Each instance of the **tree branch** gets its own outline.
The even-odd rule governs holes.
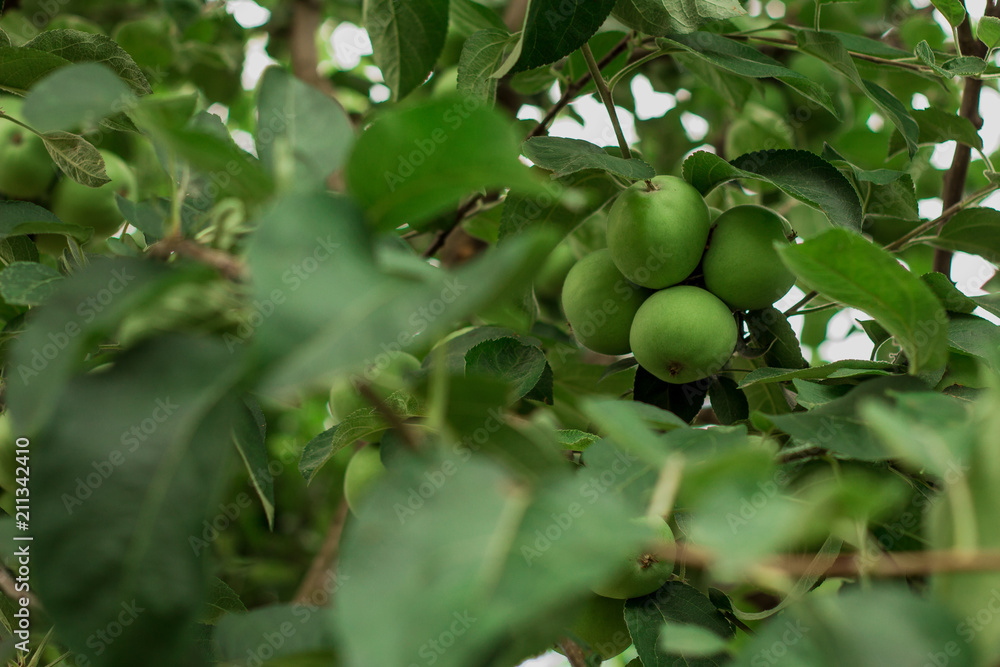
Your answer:
[[[340,539],[349,511],[349,507],[345,498],[341,498],[322,545],[313,560],[307,573],[295,594],[293,602],[311,606],[324,606],[328,603],[331,591],[326,588],[329,577],[332,573],[339,555],[339,547]]]
[[[292,70],[294,75],[302,81],[330,96],[333,94],[332,84],[318,73],[318,57],[315,43],[317,31],[321,22],[321,4],[316,0],[293,0],[292,6],[291,33],[289,42]]]

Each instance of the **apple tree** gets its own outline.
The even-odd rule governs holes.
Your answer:
[[[733,665],[1000,666],[1000,318],[998,160],[1000,8],[995,0],[854,0],[286,0],[12,0],[0,5],[0,557],[0,659],[22,666],[339,665],[346,667],[443,667]]]

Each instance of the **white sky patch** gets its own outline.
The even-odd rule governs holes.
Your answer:
[[[207,112],[217,116],[224,124],[228,122],[229,114],[229,108],[220,103],[214,103],[207,108]]]
[[[225,4],[227,13],[231,14],[237,22],[244,28],[248,29],[260,27],[269,21],[272,13],[267,9],[261,6],[252,0],[227,0]]]
[[[384,82],[383,74],[379,68],[375,66],[366,66],[363,71],[366,78],[370,81],[379,83]]]
[[[861,311],[851,308],[847,308],[833,316],[827,325],[827,340],[820,345],[820,356],[827,361],[833,361],[845,359],[869,359],[874,345],[860,327],[856,320],[866,320],[871,318]],[[848,334],[852,327],[857,327],[858,331]]]
[[[520,667],[569,667],[570,664],[565,657],[550,651],[540,656],[533,658],[521,663]]]
[[[921,110],[926,109],[930,107],[930,103],[927,97],[921,93],[916,93],[912,96],[911,103],[913,109],[917,110]]]
[[[885,127],[885,120],[879,113],[872,113],[868,118],[866,122],[867,127],[873,132],[879,132]]]
[[[947,37],[945,42],[953,41],[953,29],[941,12],[935,9],[932,14],[933,19],[937,22],[944,32]]]
[[[256,86],[265,69],[272,64],[278,63],[266,53],[267,35],[257,35],[249,38],[246,44],[244,66],[241,75],[241,83],[244,90],[253,90]]]
[[[562,94],[560,88],[558,81],[554,81],[547,92],[550,102],[554,104],[560,99]]]
[[[943,209],[943,201],[939,198],[930,198],[926,199],[918,200],[918,212],[921,218],[929,220],[937,218],[941,213]]]
[[[768,17],[774,20],[780,19],[784,17],[786,12],[786,8],[785,3],[780,0],[770,0],[765,7],[765,11]]]
[[[391,96],[391,91],[385,84],[377,83],[371,87],[369,95],[370,98],[373,103],[380,103],[389,100]]]
[[[984,124],[980,132],[984,145],[985,152],[990,155],[1000,149],[1000,92],[992,88],[984,86],[981,92],[980,114],[984,120]]]
[[[555,137],[562,137],[586,140],[599,146],[617,146],[617,141],[614,130],[603,104],[592,95],[586,95],[572,103],[573,109],[584,121],[583,125],[573,119],[564,117],[556,120],[551,127],[549,135]],[[635,118],[628,110],[616,106],[616,115],[627,143],[634,144],[638,139],[635,128]]]
[[[257,151],[253,136],[248,131],[237,129],[231,130],[231,135],[237,146],[248,152],[256,157],[259,157]]]
[[[922,9],[927,7],[931,5],[931,0],[910,0],[911,6],[917,9]]]
[[[749,15],[753,17],[759,16],[763,8],[762,4],[760,0],[749,0],[746,5],[746,9]]]
[[[949,169],[952,163],[956,147],[956,141],[948,141],[936,145],[930,159],[930,164],[938,169],[945,170]]]
[[[516,116],[518,120],[533,120],[540,123],[544,116],[542,109],[536,106],[524,104],[519,108]]]
[[[680,119],[686,134],[690,141],[695,142],[703,140],[709,131],[709,125],[706,119],[691,112],[683,112]]]
[[[977,20],[982,17],[985,12],[986,0],[966,0],[965,4],[967,11],[975,22]]]
[[[633,78],[630,88],[635,101],[636,113],[636,119],[645,120],[661,117],[676,106],[676,99],[671,93],[661,93],[656,91],[646,76],[639,74]]]
[[[341,70],[351,70],[359,65],[362,57],[373,53],[371,41],[366,30],[350,22],[342,22],[334,29],[329,41],[335,63]]]
[[[797,287],[793,286],[790,291],[773,305],[774,308],[783,312],[791,307],[804,297],[804,292]],[[805,317],[792,317],[788,320],[794,331],[797,337],[801,338]]]

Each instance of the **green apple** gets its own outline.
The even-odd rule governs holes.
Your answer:
[[[370,445],[356,452],[349,461],[344,474],[344,496],[352,512],[357,513],[358,505],[369,492],[374,485],[385,475],[386,469],[381,461],[379,447]]]
[[[4,119],[0,121],[0,193],[11,199],[37,199],[46,193],[54,177],[54,165],[45,147],[43,140],[35,134],[11,121]],[[2,106],[6,107],[6,101]]]
[[[621,570],[591,590],[599,595],[620,600],[644,596],[656,590],[668,580],[673,570],[673,563],[659,559],[647,546],[629,554]],[[663,541],[673,541],[673,534],[668,524],[661,517],[643,517],[632,520],[634,523],[641,524],[649,527],[651,538]]]
[[[649,190],[645,181],[638,182],[624,191],[613,204],[608,214],[607,233],[607,244],[615,265],[630,280],[639,285],[655,289],[661,289],[679,283],[690,275],[701,259],[710,230],[710,213],[707,205],[698,191],[681,179],[671,176],[658,176],[652,179],[653,190]]]
[[[665,382],[680,384],[692,382],[711,376],[721,369],[732,355],[737,341],[737,328],[735,320],[729,308],[710,292],[694,286],[678,286],[656,292],[646,300],[635,316],[630,335],[631,348],[639,365]]]
[[[357,376],[340,376],[331,385],[329,403],[331,415],[339,421],[343,421],[348,415],[360,409],[373,407],[358,391],[354,381],[369,383],[375,394],[384,399],[394,392],[406,388],[408,378],[421,369],[421,362],[414,356],[404,352],[400,352],[392,355],[382,353]]]
[[[606,597],[594,594],[590,596],[581,604],[579,613],[570,629],[573,635],[582,640],[601,656],[602,660],[609,660],[621,653],[633,643],[624,618],[624,600]]]
[[[633,284],[625,278],[615,265],[608,250],[602,249],[592,253],[577,262],[569,271],[564,282],[562,294],[563,311],[576,337],[582,345],[596,352],[612,355],[626,354],[630,351],[629,334],[633,319],[649,292]]]
[[[577,261],[577,255],[566,241],[556,246],[546,259],[535,278],[534,285],[535,292],[538,296],[554,300],[559,298],[566,276]]]
[[[742,205],[724,212],[716,221],[702,264],[705,287],[735,310],[753,310],[768,307],[787,293],[795,283],[795,277],[781,261],[775,246],[790,244],[787,235],[789,227],[780,216],[769,209],[754,205]]]
[[[135,199],[137,187],[135,177],[128,165],[119,156],[102,149],[101,154],[104,159],[106,172],[111,181],[97,188],[86,186],[67,178],[61,179],[53,191],[52,210],[62,221],[94,229],[94,238],[107,238],[121,227],[124,219],[118,208],[116,194],[128,199]]]

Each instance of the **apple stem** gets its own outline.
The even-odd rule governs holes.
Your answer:
[[[615,109],[612,95],[590,48],[586,42],[580,49],[586,61],[589,70],[608,113],[616,135],[623,158],[627,160],[632,158],[628,144],[624,137]]]
[[[651,179],[646,179],[645,182],[647,189],[648,192],[653,192],[659,189],[659,188],[654,185]]]

